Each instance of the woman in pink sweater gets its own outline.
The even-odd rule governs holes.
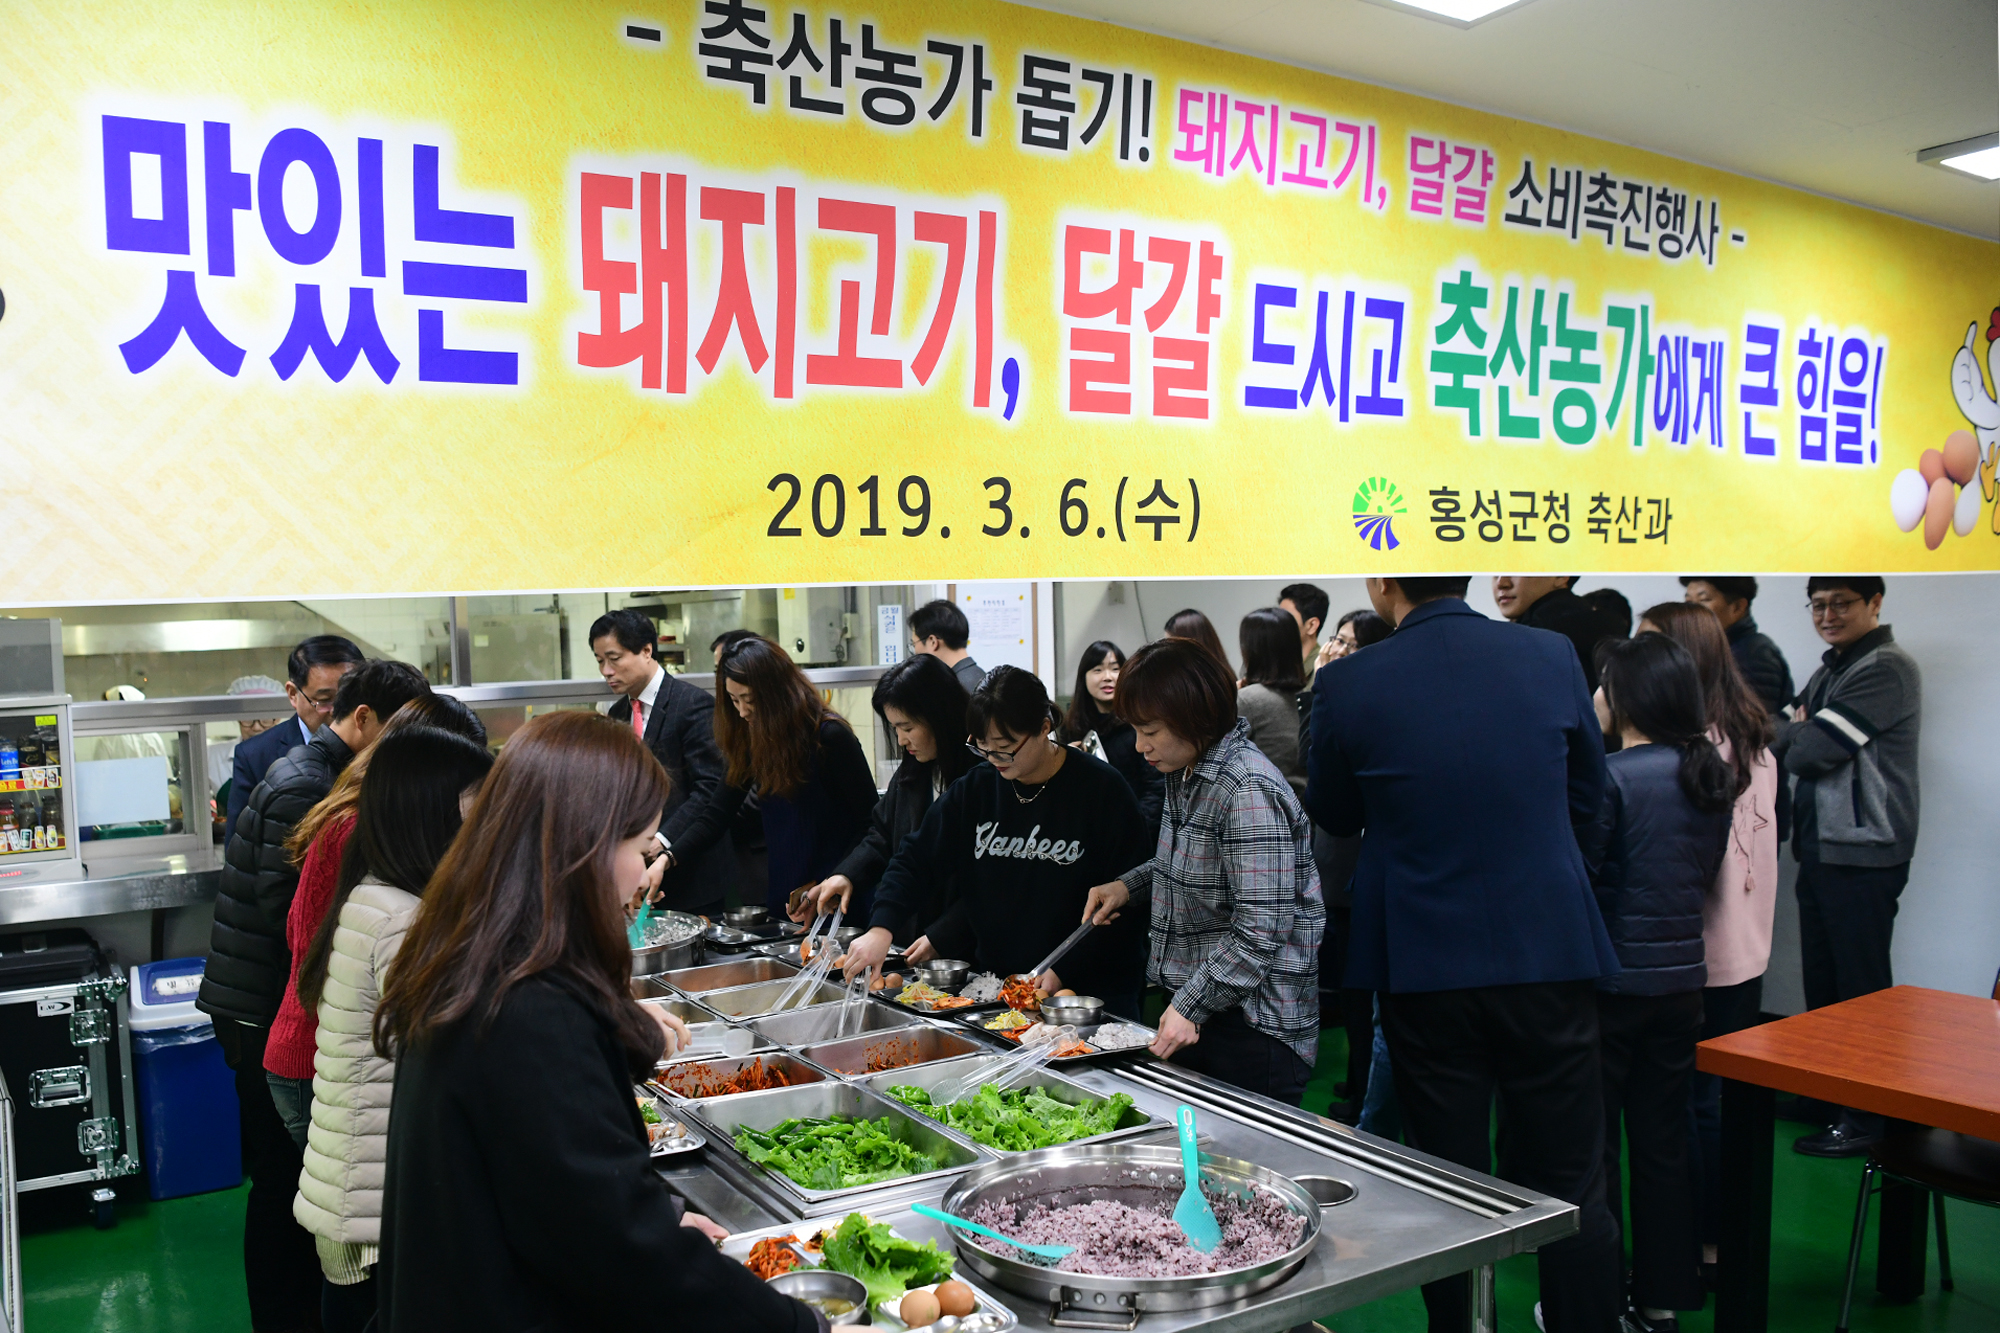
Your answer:
[[[1702,1040],[1754,1026],[1759,1020],[1763,976],[1770,956],[1778,876],[1778,769],[1769,747],[1774,729],[1771,715],[1739,671],[1720,622],[1704,605],[1681,602],[1661,604],[1645,611],[1638,628],[1663,633],[1689,650],[1700,674],[1713,739],[1746,786],[1734,806],[1729,844],[1719,875],[1704,903],[1704,941],[1707,969]],[[1702,1180],[1701,1219],[1705,1266],[1714,1264],[1720,1212],[1720,1080],[1698,1072],[1693,1084],[1693,1118]]]

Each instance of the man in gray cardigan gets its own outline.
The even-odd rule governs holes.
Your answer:
[[[1803,978],[1808,1008],[1818,1008],[1892,986],[1890,946],[1898,899],[1907,882],[1919,825],[1918,751],[1922,679],[1916,661],[1894,641],[1890,626],[1879,623],[1885,583],[1877,576],[1826,576],[1809,579],[1808,594],[1816,629],[1830,646],[1789,720],[1781,724],[1774,747],[1788,773],[1798,780],[1794,796],[1793,846],[1800,868],[1798,883]],[[1882,1136],[1881,1117],[1843,1109],[1826,1131],[1799,1139],[1795,1149],[1810,1156],[1861,1156]]]

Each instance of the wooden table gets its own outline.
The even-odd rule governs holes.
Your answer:
[[[1724,1078],[1721,1172],[1727,1193],[1719,1249],[1716,1333],[1763,1333],[1768,1317],[1774,1092],[1783,1091],[1906,1121],[2000,1141],[2000,1001],[1908,986],[1900,986],[1699,1044],[1697,1068]],[[1882,1194],[1877,1288],[1894,1299],[1913,1299],[1924,1290],[1927,1192],[1886,1184]],[[1829,1272],[1830,1313],[1838,1274]]]

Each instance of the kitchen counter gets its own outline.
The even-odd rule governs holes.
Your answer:
[[[213,901],[219,886],[220,869],[184,869],[170,864],[140,872],[6,885],[0,882],[0,927],[23,926],[53,921],[178,907]]]
[[[1143,1054],[1114,1064],[1064,1069],[1062,1074],[1101,1095],[1124,1092],[1166,1124],[1162,1133],[1137,1141],[1171,1145],[1174,1110],[1183,1100],[1196,1108],[1205,1151],[1255,1162],[1288,1176],[1332,1176],[1355,1187],[1353,1200],[1323,1210],[1323,1234],[1300,1268],[1278,1286],[1231,1304],[1184,1312],[1142,1312],[1133,1324],[1129,1311],[1068,1311],[1059,1325],[1049,1302],[1020,1296],[970,1272],[966,1275],[1015,1311],[1024,1330],[1074,1327],[1136,1328],[1139,1333],[1202,1329],[1234,1333],[1278,1333],[1423,1283],[1463,1275],[1473,1293],[1474,1328],[1491,1328],[1477,1320],[1491,1308],[1491,1264],[1572,1233],[1577,1227],[1576,1207],[1445,1163],[1386,1141],[1189,1073]],[[803,1221],[779,1192],[759,1187],[760,1172],[738,1156],[727,1142],[711,1142],[701,1160],[661,1173],[702,1211],[735,1232]],[[857,1200],[853,1207],[894,1224],[902,1234],[952,1247],[946,1228],[907,1211],[913,1199],[937,1205],[950,1181],[918,1194],[887,1192],[880,1202]],[[840,1205],[806,1215],[837,1222],[851,1208]]]

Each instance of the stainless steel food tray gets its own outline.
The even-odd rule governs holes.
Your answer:
[[[1147,1046],[1135,1046],[1113,1050],[1095,1050],[1088,1054],[1066,1057],[1049,1061],[1050,1067],[1060,1068],[1111,1061],[1130,1056],[1147,1054]],[[1019,1042],[981,1025],[984,1020],[992,1017],[992,1013],[966,1013],[953,1016],[954,1020],[1007,1049],[1020,1049]],[[1096,1031],[1110,1022],[1129,1021],[1112,1019],[1103,1024],[1081,1025],[1077,1028],[1079,1037],[1087,1042]],[[1141,1024],[1132,1023],[1129,1025],[1157,1035],[1155,1030],[1146,1028]]]
[[[817,1211],[832,1201],[855,1199],[926,1182],[940,1182],[972,1166],[993,1160],[991,1155],[946,1132],[934,1122],[868,1090],[843,1081],[830,1080],[805,1086],[742,1094],[683,1105],[712,1137],[729,1146],[730,1154],[747,1171],[808,1211]],[[735,1130],[744,1126],[767,1131],[792,1118],[830,1118],[840,1116],[868,1119],[889,1118],[893,1123],[890,1132],[914,1148],[940,1160],[938,1169],[881,1182],[835,1190],[816,1190],[749,1162],[734,1150]]]
[[[1002,1057],[983,1048],[980,1053],[955,1059],[885,1071],[852,1080],[889,1099],[888,1089],[893,1086],[916,1086],[931,1094],[982,1065]],[[1093,1100],[1104,1100],[1107,1096],[1044,1070],[1017,1077],[1009,1086],[1017,1088],[1039,1087],[1054,1099],[1074,1105]],[[1071,1141],[1078,1144],[1110,1142],[1173,1129],[1172,1123],[1150,1114],[1135,1104],[1114,1131]],[[1019,1151],[976,1142],[970,1135],[942,1122],[934,1122],[947,1132],[996,1155],[1009,1158],[1021,1155]]]
[[[736,959],[666,972],[659,975],[661,981],[683,995],[697,997],[707,992],[781,979],[788,979],[797,974],[798,968],[771,959],[756,957],[744,957]]]
[[[806,1059],[836,1075],[852,1079],[891,1069],[903,1069],[982,1053],[985,1047],[958,1032],[925,1024],[914,1024],[802,1047],[798,1053]],[[908,1056],[892,1066],[877,1065],[872,1071],[870,1065],[882,1056]]]
[[[657,1068],[648,1086],[682,1106],[740,1096],[760,1095],[755,1092],[729,1093],[707,1096],[684,1090],[691,1081],[700,1079],[702,1070],[725,1078],[760,1061],[771,1071],[782,1074],[796,1087],[824,1081],[827,1076],[824,1071],[788,1052],[771,1051],[740,1057],[700,1057],[666,1062]]]
[[[830,1233],[843,1222],[846,1212],[805,1219],[793,1225],[769,1227],[731,1234],[719,1247],[724,1255],[741,1263],[746,1261],[751,1248],[759,1241],[769,1238],[795,1237],[803,1241],[822,1231]],[[977,1301],[974,1313],[992,1316],[996,1321],[987,1326],[989,1333],[1004,1333],[1018,1326],[1018,1315],[978,1283],[955,1271],[952,1276],[972,1289]],[[879,1307],[874,1313],[874,1326],[895,1333],[905,1333],[908,1327],[898,1319],[884,1316]],[[910,1231],[897,1226],[898,1212],[871,1215],[871,1220],[886,1222],[894,1234],[908,1239]],[[820,1266],[818,1253],[807,1253],[801,1266]],[[901,1210],[901,1219],[911,1219],[913,1215]]]
[[[635,1096],[651,1102],[663,1118],[681,1126],[683,1133],[674,1137],[650,1142],[650,1157],[655,1162],[674,1162],[700,1152],[707,1145],[704,1136],[687,1123],[686,1118],[652,1089],[647,1087],[634,1087]]]
[[[793,1048],[839,1039],[837,1030],[841,1017],[840,1009],[832,1006],[817,1006],[802,1010],[794,1010],[754,1020],[748,1025],[762,1041]],[[855,1006],[847,1017],[850,1036],[904,1027],[921,1021],[914,1015],[878,1005]]]
[[[1278,1194],[1305,1223],[1299,1241],[1282,1255],[1250,1267],[1214,1273],[1164,1278],[1111,1277],[1061,1271],[982,1247],[998,1244],[949,1228],[965,1266],[1006,1289],[1050,1304],[1051,1310],[1078,1309],[1131,1314],[1196,1309],[1238,1301],[1284,1282],[1304,1261],[1321,1239],[1321,1206],[1312,1194],[1287,1177],[1249,1161],[1201,1154],[1203,1179],[1222,1189],[1240,1192],[1260,1187]],[[1179,1147],[1104,1143],[1065,1146],[1007,1157],[968,1172],[945,1191],[942,1209],[966,1217],[987,1200],[1017,1203],[1044,1199],[1059,1206],[1100,1200],[1158,1199],[1160,1189],[1178,1193],[1184,1181]]]
[[[748,1020],[767,1016],[779,1011],[773,1008],[792,986],[789,978],[701,993],[702,1003],[728,1018]],[[830,982],[822,982],[801,999],[795,997],[782,1013],[813,1006],[835,1004],[845,997],[845,989]]]
[[[711,1054],[720,1054],[720,1043],[727,1032],[748,1026],[730,1022],[698,1003],[678,996],[641,998],[640,1003],[645,1008],[661,1010],[678,1018],[688,1025],[690,1036],[695,1045],[715,1047]],[[753,1050],[770,1049],[776,1044],[753,1033]],[[701,1056],[677,1057],[674,1058],[707,1058]]]

